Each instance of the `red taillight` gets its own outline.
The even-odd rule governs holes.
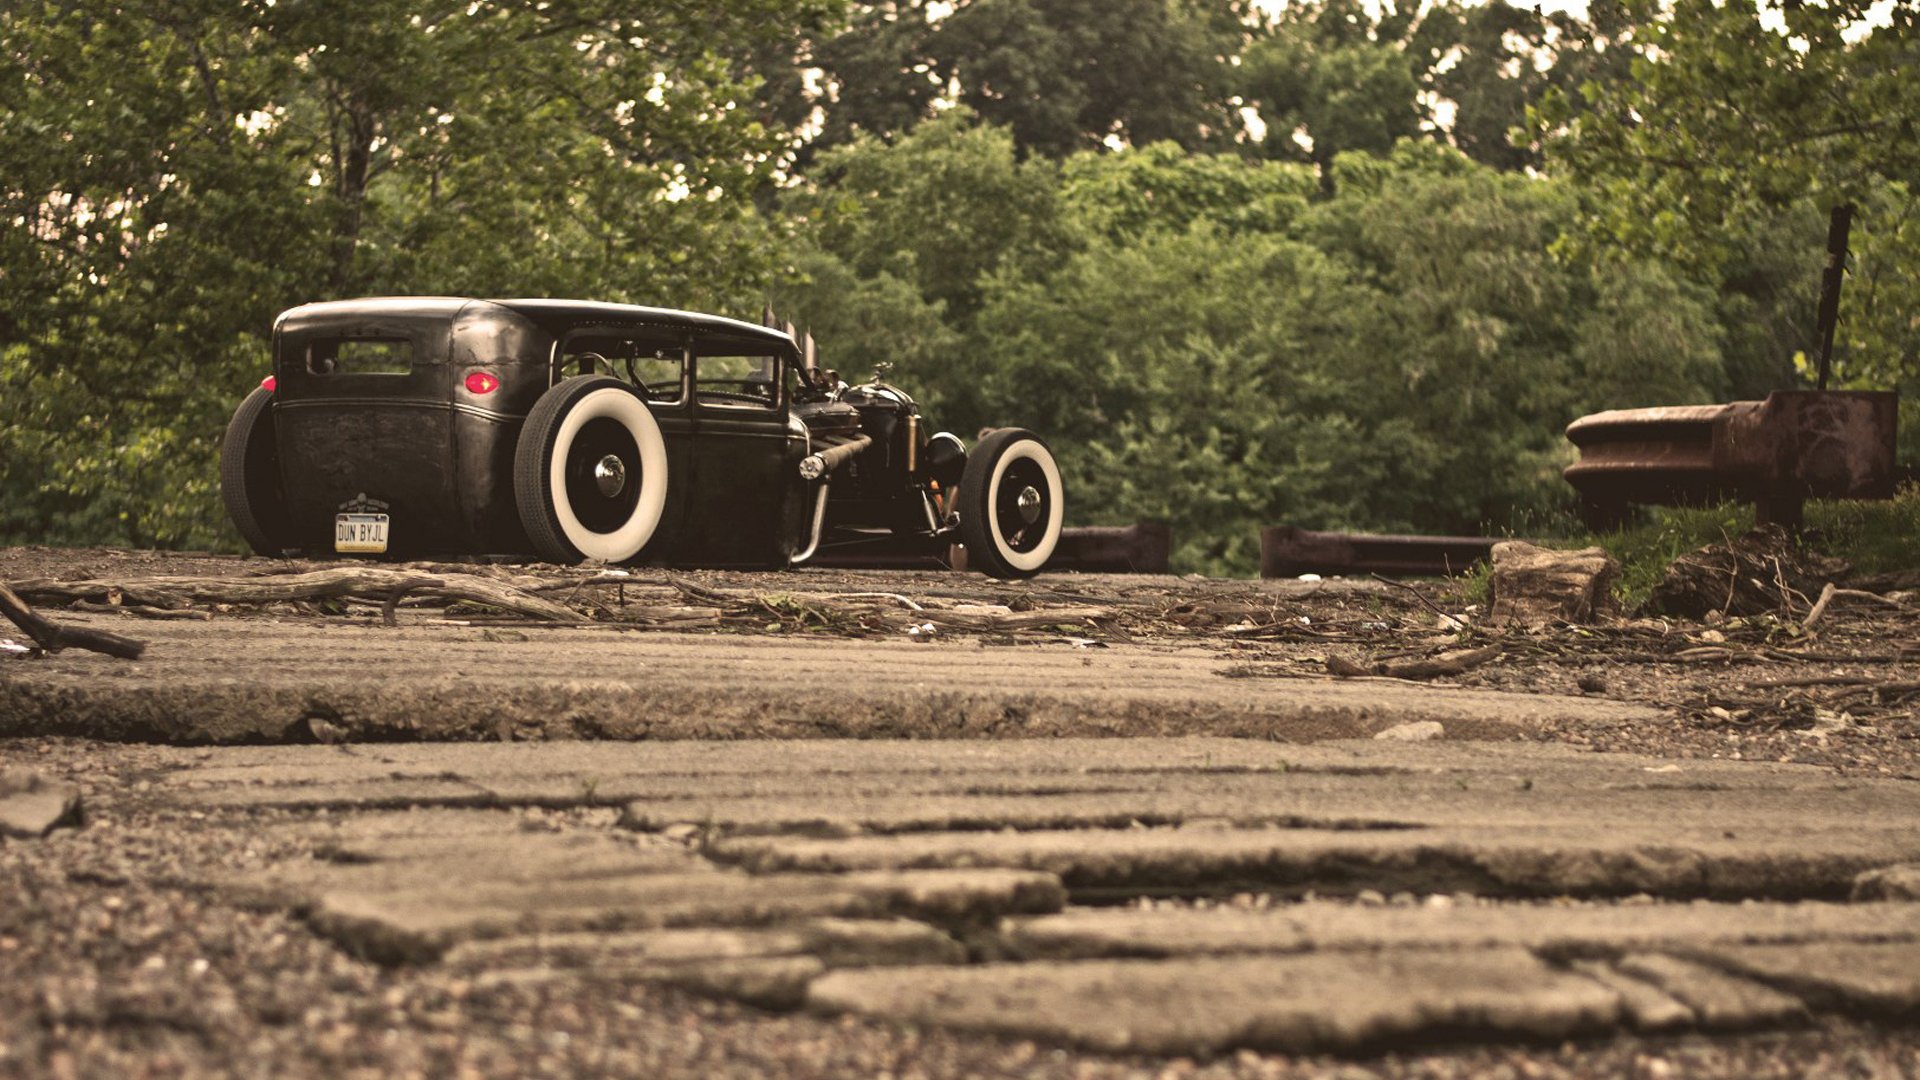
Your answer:
[[[260,386],[268,392],[273,393],[276,388],[276,380],[273,375],[269,375],[262,380]]]
[[[499,379],[490,373],[482,371],[471,372],[466,378],[464,385],[469,392],[479,395],[490,393],[499,386]]]

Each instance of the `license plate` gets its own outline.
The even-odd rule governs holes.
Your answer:
[[[342,513],[336,516],[335,550],[340,553],[385,553],[388,546],[389,514]]]

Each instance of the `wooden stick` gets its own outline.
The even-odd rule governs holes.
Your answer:
[[[42,617],[4,585],[0,583],[0,612],[24,631],[46,652],[57,652],[67,647],[78,647],[125,659],[138,659],[144,650],[144,643],[107,632],[60,626]]]

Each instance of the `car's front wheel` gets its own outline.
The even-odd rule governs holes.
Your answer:
[[[1026,577],[1037,573],[1051,557],[1060,537],[1064,514],[1064,490],[1057,464],[1045,444],[1026,429],[1008,428],[995,430],[982,439],[967,457],[958,492],[959,529],[970,566],[998,578]]]
[[[222,501],[237,531],[256,554],[279,556],[292,546],[292,528],[279,470],[272,412],[273,393],[264,387],[253,389],[236,410],[226,430],[221,448],[220,477]]]
[[[529,414],[516,447],[514,486],[519,518],[537,555],[552,562],[572,563],[587,559],[621,563],[637,555],[653,536],[664,510],[669,479],[665,446],[658,424],[639,393],[621,381],[600,375],[567,379],[546,391]]]

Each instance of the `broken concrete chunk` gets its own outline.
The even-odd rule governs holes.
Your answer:
[[[1920,900],[1920,862],[1883,867],[1864,872],[1854,878],[1851,897],[1854,902],[1881,900]]]
[[[1690,1007],[1702,1028],[1733,1029],[1773,1026],[1805,1019],[1808,1010],[1799,999],[1758,983],[1690,961],[1655,952],[1625,956],[1614,965],[1619,971],[1651,983]]]
[[[1376,733],[1373,738],[1377,740],[1389,741],[1420,742],[1444,737],[1445,727],[1438,721],[1417,721],[1393,726]]]
[[[1069,1043],[1107,1052],[1204,1055],[1239,1048],[1305,1053],[1357,1048],[1392,1040],[1397,1046],[1467,1032],[1537,1038],[1560,1038],[1610,1028],[1619,1014],[1618,995],[1590,979],[1551,968],[1520,948],[1464,951],[1390,950],[1364,954],[1313,954],[1279,957],[1015,964],[954,968],[850,969],[828,973],[814,982],[807,996],[810,1008],[859,1013],[893,1021]]]
[[[340,888],[321,891],[309,907],[308,919],[317,930],[357,955],[388,964],[431,962],[461,942],[556,931],[649,929],[673,927],[762,925],[818,916],[869,918],[904,915],[949,921],[988,922],[1005,914],[1054,912],[1064,904],[1065,892],[1056,876],[1026,870],[880,871],[839,875],[782,874],[761,876],[709,870],[702,873],[640,873],[624,877],[578,879],[451,882],[437,886]]]
[[[1611,587],[1618,574],[1618,564],[1601,547],[1591,547],[1574,551],[1549,550],[1520,541],[1508,541],[1493,545],[1491,563],[1492,620],[1495,624],[1514,623],[1533,627],[1559,621],[1586,623],[1604,618],[1612,612]]]
[[[554,932],[466,942],[454,946],[442,959],[447,968],[469,971],[497,968],[546,966],[617,970],[661,969],[710,964],[716,961],[813,955],[829,967],[961,963],[966,959],[965,949],[955,939],[932,926],[906,919],[855,919],[821,918],[767,927],[692,927],[680,929]]]
[[[978,921],[1010,914],[1046,914],[1060,911],[1066,905],[1066,891],[1059,878],[1051,873],[1027,870],[988,868],[982,869],[875,871],[850,873],[841,878],[854,889],[883,901],[886,911],[938,921]]]
[[[1630,1025],[1642,1032],[1660,1032],[1691,1026],[1696,1018],[1692,1009],[1650,983],[1624,974],[1599,961],[1577,961],[1572,966],[1574,970],[1593,979],[1619,995],[1623,1012]]]
[[[797,1009],[805,1003],[809,984],[826,970],[826,965],[811,955],[718,960],[707,963],[634,972],[642,980],[672,985],[703,995],[738,1000],[763,1009],[785,1011]]]
[[[1779,986],[1788,988],[1818,1005],[1910,1017],[1920,1014],[1920,942],[1901,942],[1793,944],[1720,946],[1702,952],[1717,962]]]
[[[42,838],[55,828],[76,821],[79,809],[80,793],[77,787],[54,781],[31,769],[10,768],[0,771],[0,836],[27,838]]]

